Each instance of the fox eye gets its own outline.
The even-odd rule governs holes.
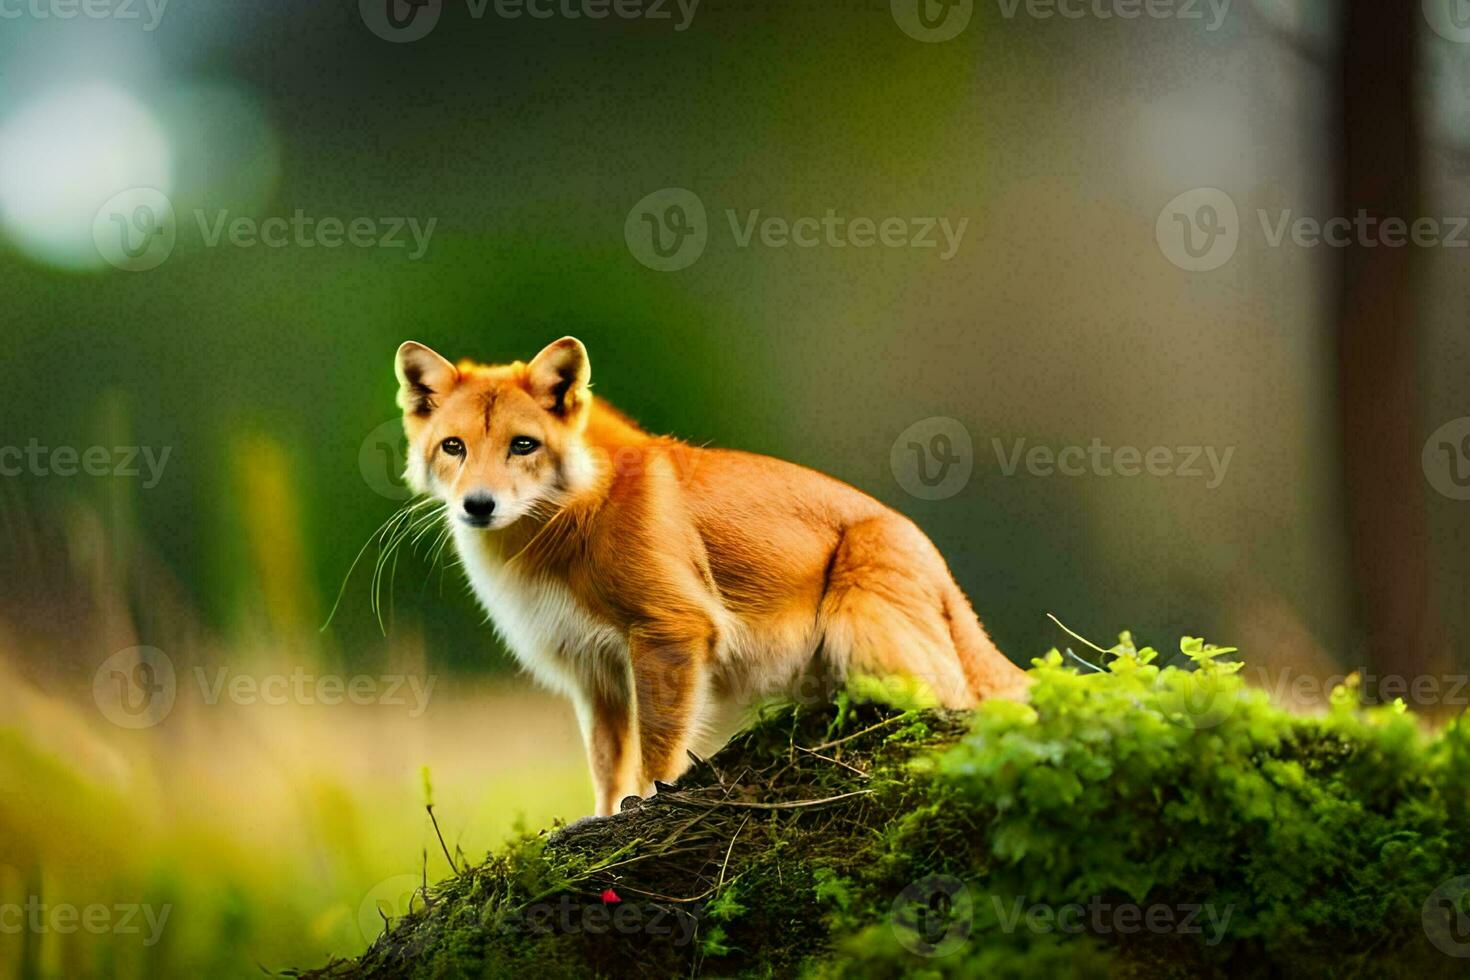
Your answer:
[[[440,449],[446,454],[453,457],[462,457],[465,453],[465,446],[462,440],[456,437],[445,438],[440,445]]]
[[[528,455],[536,450],[541,444],[533,438],[525,436],[517,436],[510,441],[510,449],[513,454],[523,456]]]

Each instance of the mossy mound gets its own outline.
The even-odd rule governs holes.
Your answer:
[[[1124,636],[1103,673],[1078,675],[1055,654],[1038,663],[1030,706],[992,702],[971,715],[852,703],[777,711],[653,798],[624,814],[525,837],[481,866],[434,886],[357,961],[334,963],[318,975],[337,977],[787,976],[1405,976],[1453,972],[1470,958],[1470,725],[1463,719],[1431,734],[1400,707],[1361,708],[1353,689],[1339,691],[1329,714],[1309,718],[1282,711],[1240,682],[1216,649],[1186,641],[1198,669],[1158,668]]]

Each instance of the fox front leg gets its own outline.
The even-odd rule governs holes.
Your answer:
[[[654,782],[673,782],[689,765],[688,751],[697,728],[707,685],[707,657],[710,646],[708,632],[701,630],[665,628],[635,632],[630,645],[639,750],[641,762],[641,787],[645,795],[652,794]]]
[[[618,811],[621,800],[630,795],[639,795],[641,790],[641,765],[633,717],[633,706],[626,690],[621,691],[593,688],[580,693],[576,700],[595,796],[595,815],[608,816]]]

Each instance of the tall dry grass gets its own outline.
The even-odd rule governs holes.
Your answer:
[[[313,965],[361,950],[382,926],[380,911],[401,911],[416,881],[444,877],[450,869],[425,811],[425,768],[432,779],[436,815],[450,848],[477,860],[523,820],[533,827],[584,814],[591,798],[571,708],[514,680],[468,677],[436,669],[417,632],[396,629],[383,656],[359,658],[324,641],[314,622],[323,604],[307,585],[302,540],[283,457],[267,442],[242,448],[239,493],[255,502],[240,518],[242,580],[239,623],[225,635],[200,623],[182,586],[149,548],[131,518],[125,491],[96,500],[22,501],[12,487],[0,489],[0,839],[0,976],[259,976],[259,970]],[[118,725],[110,672],[131,677],[139,657],[119,652],[143,646],[161,650],[172,673],[172,705]],[[325,676],[361,684],[362,704],[320,683]]]

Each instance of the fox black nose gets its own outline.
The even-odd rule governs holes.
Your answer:
[[[487,494],[475,494],[466,496],[463,501],[463,508],[467,516],[476,520],[485,520],[491,517],[495,509],[495,501],[493,497]]]

